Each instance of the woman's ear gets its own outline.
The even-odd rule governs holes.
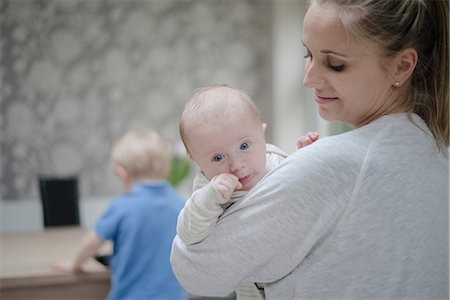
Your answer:
[[[395,60],[393,76],[395,81],[394,84],[397,87],[402,86],[409,79],[415,68],[417,64],[418,58],[417,51],[413,48],[406,48],[400,52]]]

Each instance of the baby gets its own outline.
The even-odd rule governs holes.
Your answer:
[[[278,166],[287,155],[279,148],[265,142],[265,130],[267,125],[262,122],[260,115],[252,99],[244,92],[225,85],[212,85],[197,90],[187,102],[180,119],[180,134],[189,156],[199,167],[202,171],[194,178],[193,193],[178,216],[177,229],[177,235],[188,245],[198,243],[207,237],[226,208],[239,199],[258,182],[268,172]],[[264,299],[264,290],[262,284],[247,284],[239,287],[236,291],[237,299]],[[318,139],[318,133],[310,132],[298,140],[297,148],[308,145]]]

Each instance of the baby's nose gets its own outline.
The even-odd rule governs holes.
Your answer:
[[[233,160],[230,166],[230,169],[231,173],[234,173],[240,170],[244,167],[244,165],[243,161],[239,160],[235,159],[237,160]]]

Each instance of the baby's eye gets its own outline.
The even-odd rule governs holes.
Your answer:
[[[240,145],[240,150],[246,150],[250,147],[249,143],[244,143]]]
[[[212,160],[215,162],[219,162],[223,160],[224,159],[224,155],[220,154],[216,155],[215,155]]]

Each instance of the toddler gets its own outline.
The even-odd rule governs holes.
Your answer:
[[[126,133],[115,145],[112,152],[112,161],[115,172],[121,180],[125,189],[125,193],[115,198],[108,208],[96,223],[95,228],[87,234],[76,257],[72,261],[59,263],[53,266],[55,270],[66,272],[80,272],[82,264],[89,258],[94,256],[105,240],[112,240],[114,245],[114,251],[110,261],[111,273],[111,288],[107,299],[165,299],[170,300],[187,299],[187,295],[177,281],[172,271],[170,263],[170,248],[176,232],[177,217],[183,206],[183,200],[166,179],[169,173],[170,165],[167,146],[156,132],[148,130],[137,130]]]

